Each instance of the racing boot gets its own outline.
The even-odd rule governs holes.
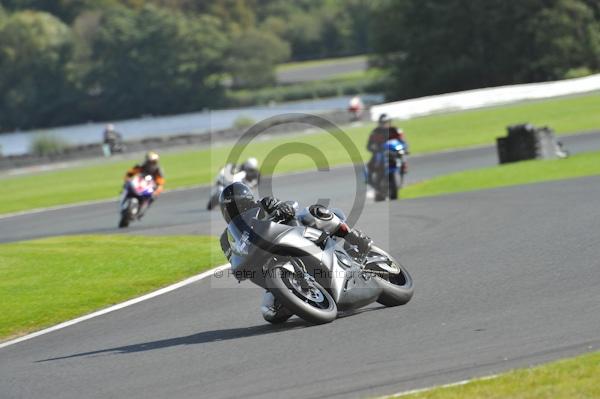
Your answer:
[[[357,229],[350,229],[343,237],[346,242],[350,245],[354,247],[353,250],[354,254],[358,259],[363,260],[368,254],[372,244],[372,239]]]
[[[289,319],[293,314],[279,303],[273,295],[268,291],[266,291],[263,296],[261,307],[261,312],[265,320],[271,323],[275,324],[282,323]]]

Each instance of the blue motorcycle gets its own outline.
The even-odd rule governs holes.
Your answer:
[[[404,165],[407,152],[406,144],[400,140],[396,139],[392,139],[385,142],[379,152],[375,153],[370,174],[370,180],[371,184],[375,190],[375,201],[383,201],[388,198],[394,200],[398,198],[398,190],[402,187],[404,179],[405,171]]]

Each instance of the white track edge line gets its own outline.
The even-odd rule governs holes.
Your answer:
[[[212,275],[219,270],[224,270],[230,267],[230,264],[224,264],[181,281],[149,293],[106,308],[56,325],[12,340],[0,343],[0,349],[43,335],[51,332],[56,331],[87,320],[127,307],[175,290],[201,280]]]
[[[399,392],[385,397],[386,398],[393,398],[407,396],[430,391],[436,389],[441,389],[448,388],[465,385],[474,382],[478,381],[482,381],[494,379],[499,377],[499,374],[492,375],[476,378],[468,379],[446,384],[411,390]]]

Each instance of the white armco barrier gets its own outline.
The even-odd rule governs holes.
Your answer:
[[[394,102],[373,106],[370,111],[372,120],[376,122],[381,114],[387,114],[390,118],[401,119],[408,119],[414,117],[427,115],[440,112],[466,110],[527,100],[541,99],[588,92],[600,90],[600,74],[585,77],[551,82],[514,85],[479,89],[432,96]]]

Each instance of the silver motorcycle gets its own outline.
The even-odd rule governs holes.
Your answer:
[[[405,305],[413,296],[413,281],[406,268],[385,251],[373,245],[367,254],[359,254],[356,249],[333,234],[347,218],[340,209],[329,209],[320,205],[313,205],[297,212],[294,219],[285,223],[280,223],[272,217],[265,216],[262,210],[255,208],[242,213],[228,224],[228,237],[232,253],[230,259],[232,273],[239,280],[249,280],[268,291],[274,297],[269,318],[263,313],[266,320],[273,323],[282,323],[294,314],[311,323],[320,324],[334,321],[339,311],[356,309],[375,302],[388,306]],[[298,203],[290,203],[297,211]]]

